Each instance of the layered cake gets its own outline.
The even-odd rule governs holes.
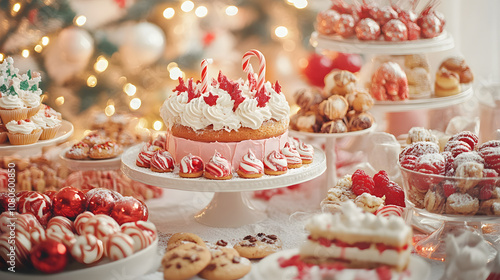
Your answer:
[[[160,110],[161,116],[168,130],[166,142],[166,148],[174,157],[177,162],[190,153],[201,157],[207,163],[213,155],[216,150],[234,166],[238,166],[243,156],[251,149],[258,159],[262,159],[273,150],[281,150],[284,146],[288,139],[287,131],[289,122],[290,108],[278,82],[273,85],[265,79],[265,60],[262,54],[254,49],[246,53],[243,59],[243,67],[248,74],[246,79],[231,80],[220,72],[217,78],[209,82],[206,76],[206,63],[202,63],[202,81],[195,82],[192,78],[185,81],[179,77],[179,84],[165,101]],[[258,56],[260,63],[259,75],[255,74],[248,63],[250,56]]]
[[[300,247],[300,257],[303,262],[319,265],[328,263],[330,264],[339,263],[348,268],[377,268],[381,266],[386,266],[396,271],[404,271],[407,267],[410,259],[412,236],[412,228],[406,224],[402,218],[394,216],[383,217],[364,212],[349,200],[341,206],[341,212],[335,214],[325,213],[316,215],[307,223],[306,228],[309,232],[308,240]]]

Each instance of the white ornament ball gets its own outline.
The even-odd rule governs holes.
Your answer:
[[[162,55],[165,49],[165,35],[161,28],[149,22],[143,22],[132,25],[128,25],[124,27],[126,36],[123,41],[121,46],[119,47],[119,51],[123,65],[130,70],[150,65],[158,60]]]

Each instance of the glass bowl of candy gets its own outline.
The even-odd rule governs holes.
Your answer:
[[[413,208],[415,215],[442,221],[441,226],[435,231],[415,244],[415,249],[419,254],[432,259],[444,260],[444,238],[449,234],[458,234],[464,230],[474,231],[483,236],[493,246],[500,244],[497,228],[500,224],[500,140],[494,140],[479,144],[477,135],[466,130],[450,137],[448,141],[442,143],[441,148],[438,143],[430,142],[416,142],[404,148],[399,156],[399,165],[401,172],[404,191],[407,205]]]

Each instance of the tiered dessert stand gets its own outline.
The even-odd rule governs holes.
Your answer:
[[[74,131],[74,127],[69,121],[63,120],[61,123],[61,127],[54,138],[47,140],[40,140],[35,143],[27,145],[13,145],[9,143],[0,144],[0,154],[3,156],[13,155],[15,154],[21,156],[28,157],[37,155],[42,153],[42,148],[45,147],[59,144],[65,142],[72,135]]]
[[[174,172],[166,173],[160,173],[154,172],[149,169],[143,168],[136,166],[136,158],[143,145],[139,144],[130,148],[123,153],[121,170],[129,177],[134,180],[147,184],[170,189],[174,189],[195,192],[214,192],[214,196],[209,204],[194,216],[195,220],[202,224],[214,227],[237,227],[258,222],[266,218],[266,214],[252,206],[243,194],[244,192],[280,188],[311,180],[321,175],[326,169],[326,158],[324,152],[315,148],[314,155],[312,163],[295,169],[290,169],[284,175],[272,176],[264,175],[260,178],[252,179],[247,179],[239,178],[233,171],[233,178],[228,180],[213,180],[202,178],[183,178],[178,175],[178,167],[174,168]]]

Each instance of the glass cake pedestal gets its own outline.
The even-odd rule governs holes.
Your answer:
[[[238,177],[237,173],[233,171],[233,178],[228,180],[212,180],[204,178],[183,178],[178,175],[179,169],[177,165],[173,172],[165,173],[160,173],[154,172],[149,169],[136,166],[136,158],[143,144],[139,144],[128,149],[122,154],[121,163],[121,170],[129,177],[134,180],[147,184],[165,188],[172,189],[195,192],[214,192],[214,196],[209,204],[194,216],[195,220],[202,224],[214,227],[238,227],[249,224],[253,224],[266,218],[267,215],[253,206],[243,194],[244,192],[280,188],[308,181],[317,177],[324,173],[326,169],[326,158],[325,154],[322,150],[315,148],[314,155],[312,163],[295,169],[289,169],[287,173],[277,176],[264,175],[260,178],[252,179],[246,179]]]

